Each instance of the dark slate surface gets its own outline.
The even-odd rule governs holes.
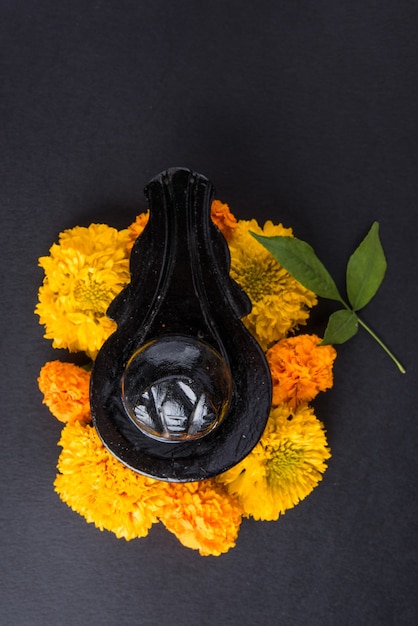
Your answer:
[[[365,2],[170,2],[161,0],[70,2],[24,0],[1,3],[0,14],[2,68],[0,110],[2,124],[0,249],[2,256],[1,340],[1,581],[0,621],[7,626],[211,625],[412,625],[418,622],[417,579],[417,286],[417,43],[418,10],[415,3]],[[338,350],[334,389],[316,402],[317,413],[326,424],[333,456],[323,482],[311,496],[275,523],[244,521],[236,548],[220,558],[204,557],[184,548],[163,527],[154,527],[147,538],[129,543],[97,530],[64,505],[52,491],[60,428],[42,404],[35,380],[44,361],[59,356],[44,339],[33,310],[42,273],[37,264],[62,229],[97,221],[124,228],[146,204],[141,190],[151,177],[168,167],[185,165],[206,175],[215,183],[218,198],[228,203],[239,218],[281,221],[314,246],[341,285],[347,257],[377,218],[389,265],[385,283],[363,315],[401,357],[409,373],[402,376],[365,332]],[[320,328],[329,307],[325,303],[315,316]]]

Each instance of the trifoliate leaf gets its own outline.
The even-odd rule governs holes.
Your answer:
[[[346,277],[347,285],[347,295],[353,310],[359,310],[369,303],[377,291],[380,286],[385,274],[387,265],[384,253],[379,236],[379,226],[378,222],[374,222],[369,232],[350,258],[347,267]]]
[[[291,275],[306,288],[312,291],[318,296],[342,302],[342,299],[334,281],[322,263],[318,258],[310,245],[303,241],[293,237],[283,236],[276,236],[268,237],[255,234],[251,232],[252,236],[256,238]]]
[[[328,324],[324,334],[324,337],[320,345],[337,344],[341,344],[347,341],[357,333],[358,329],[358,319],[355,313],[349,310],[344,309],[336,312],[331,315],[328,321]]]

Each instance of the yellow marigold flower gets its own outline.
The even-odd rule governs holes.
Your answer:
[[[279,516],[305,498],[318,484],[326,467],[326,460],[331,457],[322,423],[315,417],[311,407],[304,405],[298,408],[294,413],[290,413],[287,405],[283,404],[272,410],[267,426],[260,441],[249,455],[235,467],[220,476],[218,480],[225,484],[231,494],[239,498],[246,516],[251,516],[257,520],[277,520]]]
[[[322,346],[318,345],[321,340],[315,335],[309,335],[305,334],[281,340],[269,349],[266,356],[272,374],[273,390],[273,404],[277,405],[286,402],[290,408],[294,409],[301,404],[311,401],[319,392],[331,388],[333,383],[333,364],[336,357],[336,351],[332,345]]]
[[[138,215],[137,215],[136,219],[128,228],[128,235],[127,250],[130,252],[136,240],[142,233],[149,220],[149,210]]]
[[[100,440],[94,427],[77,422],[64,426],[59,444],[63,448],[58,461],[58,473],[54,484],[56,492],[67,505],[101,530],[105,529],[114,533],[116,537],[128,540],[146,536],[153,523],[157,521],[157,514],[160,501],[160,483],[137,473],[124,466],[109,453]]]
[[[213,200],[211,207],[211,216],[212,220],[222,233],[226,240],[229,241],[231,238],[237,226],[237,221],[235,217],[231,212],[228,205],[218,200]]]
[[[262,229],[254,219],[249,221],[240,220],[229,243],[231,255],[231,275],[247,294],[252,302],[252,312],[243,319],[244,324],[257,339],[261,347],[265,350],[298,326],[305,323],[309,316],[309,308],[315,305],[317,301],[315,294],[305,288],[288,273],[259,242],[250,235],[249,231],[268,236],[280,235],[285,236],[293,236],[291,229],[285,228],[280,224],[275,226],[271,221],[266,222]]]
[[[59,420],[63,422],[86,421],[91,421],[89,391],[90,373],[72,363],[65,363],[57,360],[48,362],[42,367],[38,379],[39,388],[44,396],[43,403],[47,405],[52,414]]]
[[[119,231],[104,224],[93,224],[88,227],[77,227],[62,232],[59,237],[59,243],[52,245],[49,256],[39,258],[39,265],[45,270],[45,277],[38,295],[39,301],[35,310],[46,330],[45,337],[53,340],[53,348],[68,348],[71,352],[84,351],[93,359],[104,342],[117,327],[106,315],[107,308],[113,299],[130,280],[126,247],[128,230]]]
[[[226,552],[235,545],[242,517],[242,510],[236,498],[228,494],[225,488],[214,479],[209,479],[201,482],[181,483],[164,483],[166,495],[164,503],[159,512],[159,517],[167,529],[174,534],[184,546],[199,551],[200,555],[205,556],[211,555],[216,556]]]

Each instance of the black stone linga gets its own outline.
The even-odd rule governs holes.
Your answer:
[[[209,216],[214,187],[207,178],[184,168],[172,168],[152,179],[144,191],[151,209],[148,224],[134,244],[130,259],[131,282],[111,303],[107,314],[119,325],[99,352],[92,371],[90,397],[94,424],[105,446],[121,462],[139,473],[162,480],[180,482],[199,480],[215,476],[241,461],[257,443],[265,427],[271,404],[271,382],[269,369],[261,348],[239,319],[251,311],[250,300],[229,276],[230,258],[226,241]]]

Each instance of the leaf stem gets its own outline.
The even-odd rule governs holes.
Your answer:
[[[366,323],[356,314],[359,323],[377,342],[394,362],[398,368],[401,373],[405,374],[406,372],[405,368],[402,365],[389,349],[382,341]]]

